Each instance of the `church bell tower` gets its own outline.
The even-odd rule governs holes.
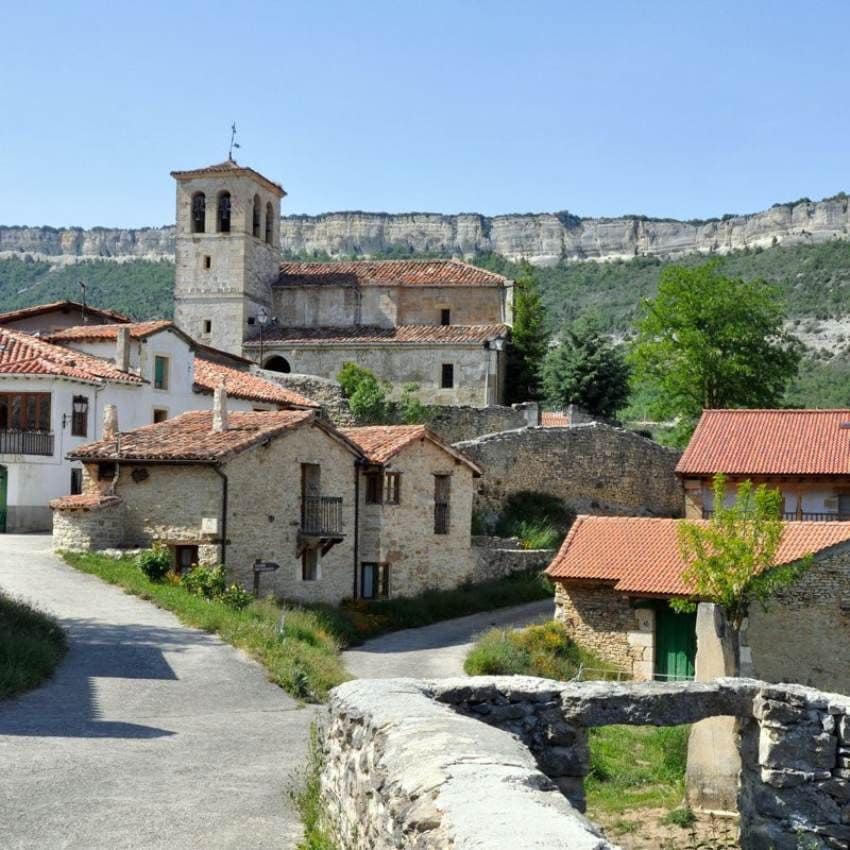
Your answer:
[[[278,278],[280,262],[280,224],[281,200],[286,194],[282,187],[252,169],[229,159],[223,163],[193,170],[170,172],[177,184],[176,213],[176,259],[174,301],[174,319],[178,327],[200,342],[241,356],[243,340],[253,333],[258,310],[271,307],[271,286]]]

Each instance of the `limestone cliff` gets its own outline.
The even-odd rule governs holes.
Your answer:
[[[776,244],[798,244],[850,238],[850,214],[847,197],[843,193],[831,199],[778,205],[759,213],[695,222],[637,217],[582,219],[566,213],[512,214],[489,217],[476,214],[447,215],[424,213],[396,214],[356,212],[329,213],[317,216],[287,216],[281,220],[281,245],[285,252],[299,255],[325,252],[333,257],[404,251],[470,256],[488,250],[513,259],[526,258],[538,265],[554,264],[561,259],[625,259],[642,255],[672,258],[692,253],[721,253]],[[91,258],[109,258],[117,260],[173,258],[174,227],[136,229],[0,227],[0,257],[27,254],[61,263]]]

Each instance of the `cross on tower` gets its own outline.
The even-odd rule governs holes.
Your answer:
[[[233,161],[233,149],[240,149],[240,144],[235,141],[237,132],[237,127],[235,122],[233,122],[231,128],[231,135],[229,151],[228,156],[228,160]]]

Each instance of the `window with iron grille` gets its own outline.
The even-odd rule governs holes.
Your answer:
[[[388,563],[379,563],[363,562],[361,566],[361,599],[372,599],[389,598],[390,567]]]
[[[384,497],[385,504],[391,504],[395,505],[400,504],[400,495],[401,473],[397,472],[387,472],[385,476]]]
[[[435,497],[434,534],[448,534],[450,526],[450,487],[451,475],[434,475],[435,485]]]
[[[71,432],[72,436],[87,437],[88,412],[89,401],[87,396],[74,396],[72,403],[72,413]]]

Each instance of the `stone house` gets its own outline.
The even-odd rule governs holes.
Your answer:
[[[182,569],[195,564],[225,564],[230,578],[251,588],[255,560],[277,562],[280,569],[262,576],[262,591],[302,601],[336,604],[347,597],[368,599],[413,595],[427,588],[451,588],[469,579],[475,569],[471,543],[472,480],[478,468],[422,426],[336,430],[311,410],[226,413],[226,393],[219,387],[215,410],[190,412],[156,424],[119,434],[115,425],[108,427],[106,439],[76,449],[71,456],[84,465],[83,494],[54,500],[54,547],[79,551],[158,544],[169,546],[175,567]]]
[[[360,535],[358,549],[360,568],[357,593],[358,598],[416,595],[430,588],[451,588],[471,576],[474,567],[471,528],[474,481],[481,473],[481,469],[422,425],[409,426],[379,426],[342,429],[342,433],[359,447],[365,460],[360,491]]]
[[[0,326],[0,531],[21,532],[48,530],[51,526],[50,499],[81,492],[82,466],[66,455],[75,448],[97,438],[105,405],[119,405],[129,428],[211,404],[213,389],[224,379],[229,385],[237,409],[315,408],[310,400],[248,371],[254,367],[252,362],[198,346],[170,322],[123,323],[77,326],[61,325],[79,318],[78,307],[61,303],[17,312],[16,320]],[[12,329],[14,322],[24,322],[30,332]],[[84,308],[87,318],[100,311]]]
[[[581,516],[577,519],[547,572],[555,585],[556,617],[579,642],[640,680],[693,678],[696,649],[696,614],[676,614],[669,606],[670,598],[690,595],[680,576],[685,567],[679,549],[678,526],[683,520],[654,518]],[[766,612],[757,606],[752,610],[742,642],[742,674],[772,681],[789,681],[846,692],[850,687],[850,523],[801,522],[787,522],[776,565],[792,563],[811,553],[814,565],[792,586],[777,595]]]
[[[727,477],[727,503],[733,503],[737,487],[744,479],[777,488],[782,492],[784,518],[790,521],[844,521],[850,519],[850,409],[829,410],[705,410],[686,449],[675,470],[684,490],[686,518],[710,517],[713,507],[713,477],[722,472]]]
[[[0,325],[9,329],[42,334],[89,323],[95,324],[128,323],[132,321],[129,317],[116,311],[94,307],[70,300],[62,300],[0,313]]]
[[[458,260],[411,260],[304,263],[282,262],[279,241],[280,201],[286,195],[282,187],[252,169],[230,161],[203,168],[171,173],[177,182],[175,321],[202,343],[254,359],[262,368],[335,378],[343,363],[350,360],[370,369],[392,385],[396,396],[407,382],[419,384],[421,399],[428,404],[486,406],[500,403],[503,397],[505,345],[511,318],[511,281]]]

